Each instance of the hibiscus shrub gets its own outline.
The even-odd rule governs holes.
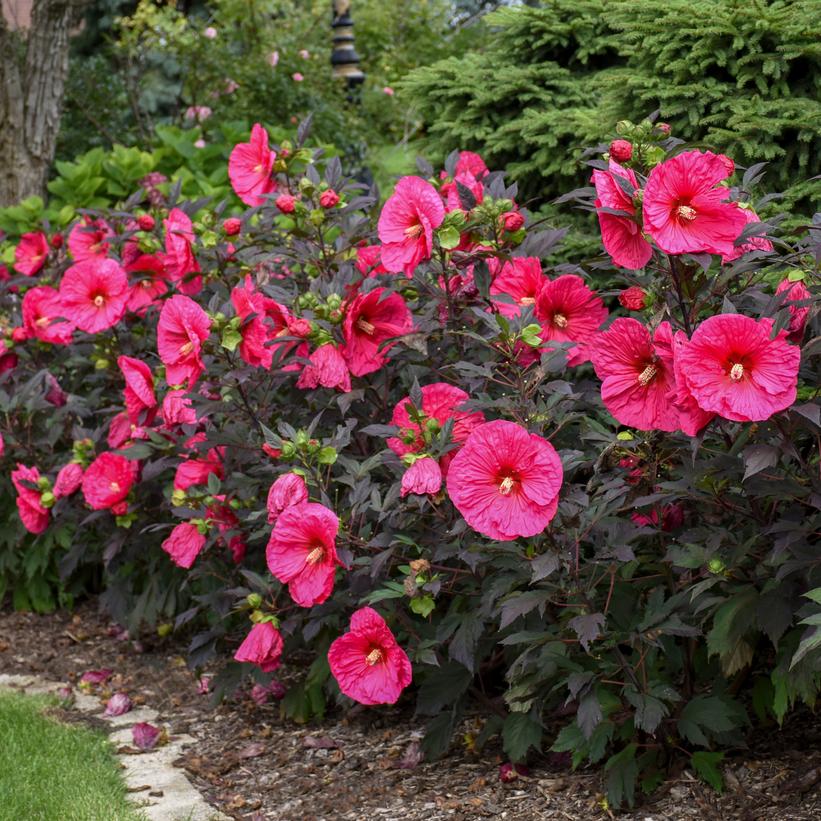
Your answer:
[[[821,602],[818,337],[812,336],[821,242],[817,221],[788,243],[752,209],[762,169],[737,170],[729,157],[686,148],[663,126],[647,126],[643,142],[615,141],[604,159],[591,160],[593,184],[564,198],[598,217],[606,253],[586,266],[542,263],[557,258],[562,233],[533,222],[511,188],[474,153],[453,154],[440,174],[420,161],[420,176],[402,178],[382,208],[364,187],[343,177],[340,162],[304,148],[305,127],[291,144],[272,147],[262,125],[231,152],[228,175],[247,211],[225,220],[221,204],[164,200],[141,212],[88,213],[61,242],[35,231],[22,238],[4,282],[0,398],[5,510],[17,503],[1,541],[0,572],[19,606],[51,606],[52,598],[96,590],[114,618],[134,631],[146,624],[191,635],[191,665],[198,668],[232,652],[213,684],[219,694],[253,678],[257,694],[283,693],[274,671],[284,662],[311,666],[284,695],[283,712],[301,722],[322,714],[330,702],[395,703],[406,690],[429,723],[423,750],[441,756],[470,709],[476,749],[496,735],[514,764],[546,748],[570,754],[573,766],[603,761],[610,804],[632,803],[681,761],[719,788],[722,749],[739,743],[753,722],[780,721],[797,701],[813,705],[819,686]]]

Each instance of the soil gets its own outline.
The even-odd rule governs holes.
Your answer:
[[[343,821],[363,819],[414,821],[500,819],[593,821],[615,817],[602,808],[602,772],[596,769],[571,771],[561,755],[542,759],[525,775],[506,785],[499,780],[500,748],[486,747],[478,755],[458,733],[448,757],[434,763],[421,763],[418,748],[424,725],[406,708],[352,709],[347,714],[335,713],[320,724],[301,726],[281,718],[277,701],[259,705],[247,695],[215,706],[209,696],[199,694],[197,677],[185,666],[184,647],[167,638],[152,646],[117,637],[120,632],[88,602],[73,613],[44,614],[0,612],[0,672],[29,673],[74,686],[86,670],[110,668],[116,672],[99,696],[125,690],[135,703],[155,708],[172,734],[188,733],[198,741],[177,762],[210,803],[231,817],[248,821]],[[647,821],[682,819],[721,819],[725,821],[814,821],[821,819],[821,718],[796,709],[779,733],[776,726],[753,733],[747,749],[729,753],[723,771],[726,787],[720,796],[686,770],[669,780],[633,812],[619,816]],[[465,736],[473,729],[468,719]]]

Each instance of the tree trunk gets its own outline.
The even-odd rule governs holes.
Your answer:
[[[43,195],[49,168],[53,160],[60,121],[64,86],[68,71],[70,30],[78,24],[85,0],[33,0],[29,31],[11,31],[0,10],[0,206],[7,206],[34,195]]]

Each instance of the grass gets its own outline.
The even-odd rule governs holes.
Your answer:
[[[63,725],[45,715],[44,710],[54,704],[53,700],[0,692],[0,821],[139,821],[145,817],[127,801],[125,785],[121,777],[117,760],[104,734],[87,729]]]

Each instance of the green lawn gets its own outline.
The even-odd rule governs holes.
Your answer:
[[[138,821],[144,817],[126,801],[126,792],[112,748],[103,734],[83,728],[62,725],[42,713],[53,702],[46,698],[34,698],[0,691],[0,821]]]

